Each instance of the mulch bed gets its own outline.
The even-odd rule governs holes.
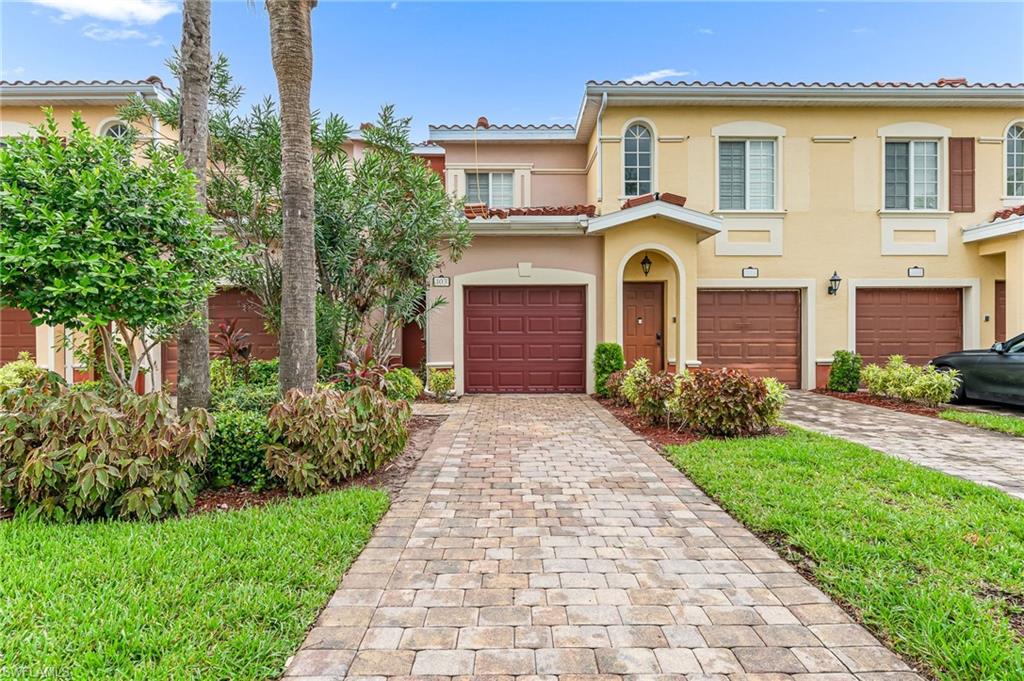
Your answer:
[[[646,420],[638,416],[632,408],[617,405],[613,400],[594,396],[596,400],[626,426],[635,433],[646,439],[654,448],[659,450],[668,445],[681,445],[691,443],[701,439],[701,437],[687,430],[677,430],[661,425],[652,425]]]
[[[849,393],[833,391],[819,388],[812,392],[840,399],[902,412],[931,417],[936,417],[943,410],[914,403],[910,403],[894,399],[874,396],[864,392]]]
[[[357,486],[385,489],[392,497],[400,491],[409,475],[413,471],[431,442],[434,433],[445,417],[441,416],[417,416],[411,418],[408,425],[409,438],[403,453],[375,471],[352,479],[331,488],[332,491]],[[241,486],[230,486],[222,489],[207,489],[200,492],[191,513],[235,510],[248,507],[260,507],[289,498],[290,494],[282,488],[267,489],[256,492]]]

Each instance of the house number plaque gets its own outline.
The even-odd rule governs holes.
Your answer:
[[[442,275],[437,275],[432,278],[432,287],[448,287],[451,285],[451,281],[450,277]]]

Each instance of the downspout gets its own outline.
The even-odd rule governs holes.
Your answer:
[[[602,95],[600,107],[597,116],[597,164],[598,184],[596,196],[599,204],[603,199],[603,157],[602,148],[603,126],[603,113],[606,107],[608,95],[606,90]]]

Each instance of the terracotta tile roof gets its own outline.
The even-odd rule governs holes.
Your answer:
[[[503,209],[495,208],[489,208],[484,204],[465,204],[464,209],[465,214],[468,219],[481,218],[493,218],[506,219],[511,216],[564,216],[568,217],[582,215],[593,218],[596,214],[596,206],[582,204],[559,206],[521,207]]]
[[[573,125],[569,124],[516,124],[512,125],[506,124],[489,124],[485,126],[477,124],[457,124],[453,125],[430,125],[431,131],[471,131],[478,128],[493,131],[497,130],[506,131],[571,131],[575,129]]]
[[[168,93],[171,92],[158,76],[153,75],[141,80],[77,80],[73,81],[67,80],[32,80],[28,81],[20,80],[12,81],[0,80],[0,85],[13,87],[22,86],[133,86],[154,85]]]
[[[592,80],[587,82],[587,86],[621,86],[625,85],[651,88],[679,86],[716,88],[829,88],[840,89],[857,88],[880,89],[917,89],[943,87],[950,88],[974,89],[1017,88],[1024,86],[1024,83],[968,83],[965,78],[942,78],[935,82],[870,82],[787,82],[701,81],[614,81],[606,80],[600,81]]]
[[[995,212],[990,222],[994,222],[1000,220],[1008,219],[1015,216],[1024,216],[1024,204],[1018,206],[1001,210]]]
[[[668,203],[681,207],[685,207],[686,197],[666,192],[657,192],[627,199],[622,205],[622,209],[626,209],[659,200]]]

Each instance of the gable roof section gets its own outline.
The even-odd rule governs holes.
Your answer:
[[[662,217],[693,228],[702,233],[697,239],[700,241],[719,233],[723,222],[722,218],[685,207],[685,197],[666,193],[655,193],[629,199],[623,205],[621,210],[589,220],[586,232],[591,234],[650,217]]]
[[[1024,204],[1016,207],[1004,209],[996,212],[990,221],[962,228],[962,243],[968,243],[982,241],[988,239],[1024,232]]]
[[[0,81],[0,97],[7,105],[62,104],[109,104],[113,102],[122,102],[135,93],[149,99],[167,100],[172,94],[159,77],[151,76],[143,80],[128,80],[56,81],[52,80],[42,81]]]

